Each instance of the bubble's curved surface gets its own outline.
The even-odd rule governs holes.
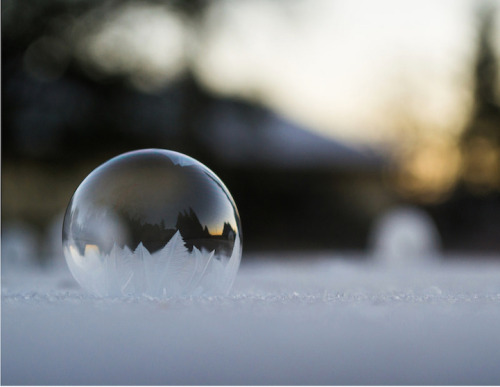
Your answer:
[[[63,227],[63,249],[69,269],[81,286],[99,296],[146,295],[157,297],[190,294],[227,294],[235,280],[241,257],[241,229],[238,211],[230,193],[218,177],[204,165],[188,156],[172,151],[157,149],[146,149],[123,154],[106,162],[89,174],[75,191],[66,211]]]

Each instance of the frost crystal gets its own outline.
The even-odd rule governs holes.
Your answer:
[[[216,294],[227,295],[232,286],[238,270],[240,261],[240,241],[238,235],[235,241],[233,251],[229,259],[223,255],[216,255],[214,251],[209,252],[204,249],[200,250],[194,246],[192,253],[187,249],[178,230],[164,248],[152,254],[140,243],[133,253],[128,247],[121,248],[114,244],[109,254],[101,253],[96,249],[87,247],[83,256],[79,254],[78,249],[69,249],[64,253],[74,258],[68,261],[70,271],[80,284],[98,296],[114,296],[145,295],[156,297],[187,295]]]

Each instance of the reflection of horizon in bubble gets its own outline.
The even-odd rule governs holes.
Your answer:
[[[156,224],[171,221],[166,226],[174,229],[179,211],[188,211],[192,208],[202,224],[212,230],[223,230],[225,222],[229,222],[233,229],[237,228],[237,214],[233,205],[233,199],[225,192],[227,189],[212,172],[208,173],[203,165],[191,158],[186,162],[173,161],[166,157],[159,158],[155,150],[146,150],[130,156],[132,152],[116,157],[95,170],[96,175],[91,186],[83,192],[75,191],[75,200],[79,200],[81,195],[88,202],[89,196],[96,196],[94,200],[99,206],[98,212],[112,211],[123,219],[137,219],[143,223]],[[80,217],[80,213],[75,222],[83,224],[88,220]],[[222,193],[228,200],[219,200]],[[179,159],[182,155],[173,152]],[[102,216],[93,214],[89,216]],[[199,196],[202,191],[204,196]]]
[[[175,225],[171,227],[167,227],[163,219],[158,223],[152,223],[144,222],[140,219],[130,218],[126,219],[115,214],[107,209],[99,212],[94,221],[88,219],[84,222],[77,220],[71,230],[83,236],[75,240],[81,255],[84,255],[85,246],[89,246],[88,241],[99,240],[101,251],[108,252],[114,243],[121,247],[127,246],[133,250],[142,242],[151,253],[158,250],[167,244],[178,230],[184,240],[187,248],[191,251],[194,245],[200,249],[219,241],[223,244],[222,250],[232,249],[232,244],[237,233],[237,227],[233,227],[229,221],[224,222],[221,228],[218,224],[215,229],[201,223],[195,211],[191,208],[178,212]]]

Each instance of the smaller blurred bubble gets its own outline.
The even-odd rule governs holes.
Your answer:
[[[70,55],[68,46],[60,39],[47,36],[43,36],[32,43],[25,52],[23,60],[25,70],[29,75],[38,80],[45,81],[53,81],[62,77],[69,63]]]
[[[377,262],[393,266],[402,265],[413,266],[436,261],[440,254],[440,236],[437,229],[429,215],[423,211],[415,207],[407,206],[409,207],[398,207],[388,211],[379,218],[373,228],[371,235],[372,253]]]
[[[2,274],[8,273],[12,270],[25,268],[36,264],[38,255],[38,234],[34,228],[22,222],[15,222],[2,225],[1,242],[1,252]]]

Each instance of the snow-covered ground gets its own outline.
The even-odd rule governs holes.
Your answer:
[[[31,265],[7,266],[2,267],[2,384],[373,384],[500,384],[500,260],[465,259],[429,260],[423,265],[389,265],[376,260],[356,259],[354,254],[329,253],[315,254],[298,253],[292,255],[274,254],[244,255],[235,285],[229,297],[157,299],[136,298],[118,299],[93,297],[78,286],[63,263],[42,268]]]

